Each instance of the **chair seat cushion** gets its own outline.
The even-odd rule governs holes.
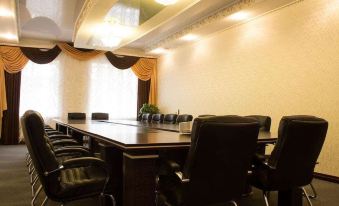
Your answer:
[[[81,167],[63,170],[62,170],[60,175],[61,195],[65,198],[71,198],[72,196],[76,196],[84,194],[91,195],[99,194],[102,192],[105,181],[106,174],[101,168],[88,166],[90,167]]]

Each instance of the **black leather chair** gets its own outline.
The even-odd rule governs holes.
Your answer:
[[[62,141],[65,145],[66,147],[68,144],[72,145],[79,144],[77,145],[81,144],[73,138],[72,137],[71,135],[67,135],[52,128],[48,127],[46,129],[46,127],[44,128],[46,137],[48,137],[51,142],[58,141],[58,142]]]
[[[180,114],[182,115],[178,115],[176,121],[177,124],[181,122],[188,122],[193,120],[193,116],[188,114]]]
[[[99,157],[100,147],[99,143],[89,136],[85,136],[87,137],[84,137],[84,144],[88,144],[88,148],[95,154]],[[96,112],[91,114],[91,119],[94,120],[109,120],[109,114],[107,113],[102,113]]]
[[[309,204],[312,205],[307,193],[303,187],[311,183],[316,162],[321,150],[327,133],[328,123],[326,120],[312,116],[286,116],[281,119],[278,132],[278,140],[271,154],[268,159],[257,158],[254,170],[250,178],[250,181],[252,185],[262,190],[263,192],[266,205],[268,205],[267,192],[271,191],[288,190],[302,187],[303,192]]]
[[[260,125],[260,129],[266,131],[270,131],[271,125],[271,118],[270,116],[256,115],[249,115],[244,117],[248,117],[256,119],[259,123]]]
[[[71,120],[85,120],[86,118],[86,113],[79,113],[76,112],[72,113],[68,113],[68,119]]]
[[[255,152],[259,129],[259,124],[254,119],[236,116],[215,116],[217,117],[195,118],[193,125],[191,147],[190,147],[186,163],[182,173],[180,167],[176,162],[168,161],[161,165],[157,183],[156,200],[158,206],[166,205],[169,206],[203,206],[231,202],[236,206],[235,199],[240,197],[246,185],[247,173],[250,166],[251,160]]]
[[[36,198],[39,193],[43,189],[47,197],[52,200],[63,203],[85,198],[97,196],[103,196],[109,177],[106,165],[102,160],[92,157],[87,157],[73,158],[62,161],[58,160],[55,151],[50,148],[50,144],[45,140],[44,124],[43,120],[39,113],[34,111],[26,111],[21,120],[24,137],[29,152],[35,169],[38,175],[41,185],[38,190],[36,195],[33,199],[31,204],[33,205]],[[116,204],[112,195],[107,195],[111,198],[113,206]],[[45,199],[43,204],[46,203],[47,199]]]
[[[109,118],[109,114],[107,113],[100,113],[96,112],[98,113],[92,113],[91,115],[91,119],[94,120],[108,120]]]
[[[152,114],[148,113],[144,113],[146,114],[142,114],[142,116],[141,121],[144,122],[151,122],[152,118]]]
[[[164,118],[164,114],[153,114],[151,122],[154,123],[162,123]]]
[[[178,115],[176,114],[168,114],[164,115],[164,118],[163,123],[171,124],[175,124],[176,122],[176,120]]]
[[[85,113],[71,112],[73,113],[68,113],[68,120],[86,120],[86,113]],[[82,144],[87,144],[88,140],[85,136],[85,139],[84,137],[80,137],[76,140],[78,141]],[[73,131],[72,129],[68,129],[68,134],[72,136],[73,136]]]
[[[253,118],[255,119],[259,122],[260,126],[260,130],[269,132],[271,127],[271,117],[267,116],[259,115],[247,115],[249,116],[244,116],[247,117]],[[266,146],[269,144],[275,144],[275,140],[271,141],[270,141],[263,143],[257,145],[257,153],[263,155],[265,155],[266,150]]]

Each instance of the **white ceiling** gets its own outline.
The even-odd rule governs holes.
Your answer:
[[[288,5],[298,0],[179,0],[176,4],[165,7],[157,5],[153,0],[119,0],[124,2],[133,1],[141,1],[142,9],[142,18],[149,19],[143,23],[129,36],[124,37],[119,45],[113,48],[100,45],[93,45],[91,42],[97,32],[95,28],[104,21],[106,15],[118,0],[18,0],[14,1],[8,0],[2,0],[0,6],[0,22],[2,26],[0,30],[0,44],[5,44],[38,47],[51,47],[57,42],[74,42],[75,47],[86,48],[92,48],[104,50],[110,50],[120,54],[138,55],[145,56],[153,56],[158,55],[150,51],[159,47],[166,49],[174,48],[190,42],[191,41],[183,41],[182,37],[188,34],[195,34],[198,40],[211,34],[231,27],[257,17],[273,10]],[[10,18],[1,16],[1,7],[6,7],[11,8],[16,13]],[[233,14],[242,11],[246,12],[250,15],[244,19],[231,19],[227,17]],[[5,33],[10,29],[18,38],[17,40],[2,38],[1,33]],[[155,16],[145,16],[145,11],[151,15]]]

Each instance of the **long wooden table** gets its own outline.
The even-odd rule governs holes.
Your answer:
[[[155,205],[155,180],[157,167],[156,162],[160,154],[164,151],[180,152],[188,150],[191,140],[190,135],[184,134],[179,134],[177,125],[155,124],[142,123],[137,121],[123,120],[96,121],[90,120],[78,120],[56,119],[55,118],[57,129],[66,133],[71,130],[74,137],[80,139],[84,136],[89,136],[105,146],[103,157],[110,167],[112,174],[112,179],[111,188],[117,200],[118,205],[129,206],[150,206]],[[272,137],[271,132],[260,132],[258,138],[258,143],[264,143],[277,139]],[[300,204],[287,204],[285,202],[278,205],[291,206]]]

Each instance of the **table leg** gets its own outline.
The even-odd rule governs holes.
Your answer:
[[[300,188],[294,188],[294,189],[279,191],[278,194],[278,206],[302,206],[302,192]]]
[[[122,194],[123,188],[122,184],[123,174],[122,169],[123,169],[122,165],[123,157],[122,157],[123,152],[117,148],[111,147],[102,143],[99,143],[98,146],[100,149],[100,153],[101,159],[102,159],[106,162],[108,169],[110,173],[110,180],[109,184],[107,188],[107,192],[111,192],[113,195],[116,201],[117,205],[121,206],[122,204]]]
[[[155,154],[153,155],[139,155],[124,153],[123,156],[123,206],[155,206],[155,189],[156,165],[156,161],[159,156]]]

